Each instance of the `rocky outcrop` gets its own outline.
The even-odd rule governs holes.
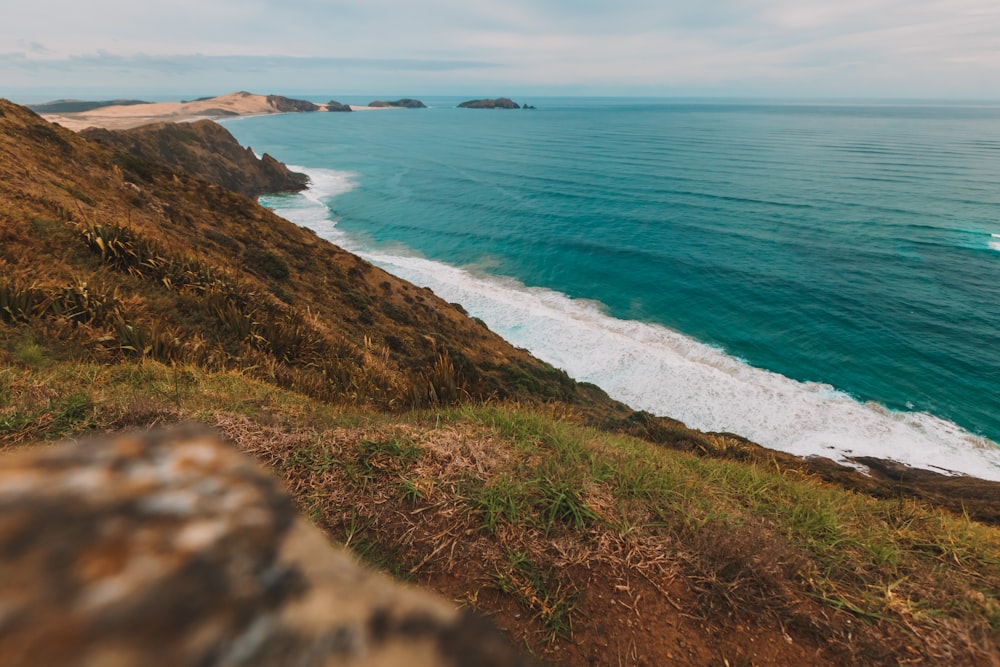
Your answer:
[[[269,106],[280,112],[312,112],[321,110],[320,106],[308,101],[289,98],[278,95],[268,95],[266,99]]]
[[[330,100],[326,106],[326,111],[331,112],[351,112],[352,108],[348,105],[346,105],[334,100]]]
[[[490,99],[470,100],[459,104],[457,108],[490,109],[521,109],[520,105],[508,98],[500,97],[502,98]]]
[[[410,98],[404,98],[392,101],[374,100],[367,106],[379,108],[389,107],[400,108],[408,108],[412,109],[417,108],[426,108],[425,104],[419,100]]]
[[[80,133],[87,138],[109,144],[145,160],[162,164],[192,174],[217,185],[250,197],[272,192],[299,191],[308,186],[308,176],[292,171],[268,154],[258,158],[250,148],[244,148],[225,128],[209,120],[190,123],[158,123],[125,130],[88,129]]]
[[[484,665],[499,667],[529,664],[488,624],[435,597],[362,568],[347,552],[328,543],[320,532],[298,516],[277,480],[233,447],[202,428],[185,428],[25,450],[0,458],[0,660],[6,667],[117,665],[227,667],[377,665],[439,666]]]

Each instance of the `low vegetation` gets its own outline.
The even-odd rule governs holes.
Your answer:
[[[96,433],[190,421],[212,424],[282,477],[305,515],[371,565],[484,611],[528,649],[558,664],[730,664],[994,665],[1000,646],[1000,531],[996,527],[996,486],[966,480],[972,495],[895,482],[880,483],[840,468],[770,452],[733,435],[698,433],[675,421],[632,411],[507,344],[458,309],[275,217],[245,198],[86,141],[7,103],[0,106],[0,451]]]
[[[59,361],[59,350],[25,337],[10,338],[0,354],[0,448],[94,432],[194,420],[214,425],[283,477],[305,514],[370,564],[488,612],[530,649],[556,662],[614,664],[633,651],[650,659],[670,652],[681,661],[763,664],[770,653],[792,662],[818,654],[820,664],[896,664],[902,655],[919,664],[986,664],[1000,646],[1000,530],[905,498],[882,500],[844,490],[801,473],[668,450],[642,440],[581,425],[572,415],[505,403],[477,404],[393,414],[317,401],[234,369],[210,371],[193,365],[124,358],[111,364]],[[690,641],[707,632],[718,641]]]

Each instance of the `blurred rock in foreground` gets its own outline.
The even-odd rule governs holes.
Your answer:
[[[485,621],[459,611],[439,599],[362,568],[347,553],[330,545],[322,534],[298,516],[277,480],[240,452],[203,428],[188,427],[166,431],[138,433],[103,440],[28,449],[0,457],[0,664],[6,666],[114,666],[389,665],[528,665]]]

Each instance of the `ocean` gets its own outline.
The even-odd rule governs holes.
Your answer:
[[[508,340],[635,408],[676,418],[695,428],[736,433],[775,449],[845,461],[853,455],[892,458],[915,466],[1000,480],[1000,106],[967,104],[735,103],[633,99],[526,98],[537,110],[456,110],[457,98],[423,98],[430,109],[266,116],[226,120],[225,125],[243,143],[309,174],[313,184],[304,194],[264,196],[261,201],[281,215],[466,309]]]

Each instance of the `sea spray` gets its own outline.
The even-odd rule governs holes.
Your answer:
[[[686,336],[657,325],[618,319],[605,314],[599,304],[571,298],[548,289],[528,288],[513,279],[486,276],[409,254],[368,248],[338,229],[328,202],[354,186],[355,174],[324,169],[293,167],[310,175],[311,187],[303,194],[266,197],[261,201],[287,219],[316,231],[319,235],[405,279],[430,288],[446,300],[460,303],[510,342],[563,369],[577,380],[593,382],[632,407],[676,418],[697,429],[738,433],[763,445],[802,456],[819,455],[844,461],[853,456],[891,458],[914,466],[1000,480],[1000,446],[947,421],[921,412],[892,411],[872,402],[861,403],[825,384],[801,382],[752,366]]]

